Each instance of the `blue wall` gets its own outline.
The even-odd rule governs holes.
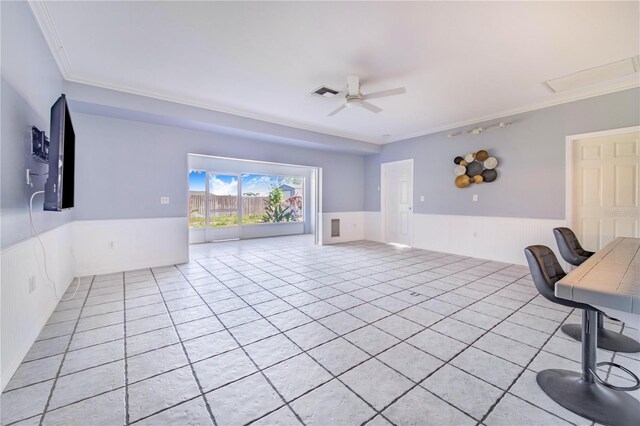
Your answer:
[[[323,168],[323,212],[363,211],[364,160],[362,155],[358,155],[310,149],[176,127],[88,114],[74,113],[73,117],[77,140],[76,149],[76,198],[75,219],[82,220],[187,216],[187,155],[190,153],[303,165]],[[159,205],[160,196],[170,196],[170,205]]]
[[[28,155],[29,128],[33,124],[44,130],[49,130],[49,108],[63,90],[70,96],[77,137],[76,209],[61,213],[42,212],[42,197],[35,198],[35,225],[41,232],[75,219],[108,219],[186,216],[187,153],[193,153],[323,167],[323,212],[376,211],[380,210],[380,163],[409,158],[415,158],[414,211],[419,213],[564,219],[565,136],[573,134],[638,125],[640,121],[640,89],[633,89],[503,118],[514,123],[510,128],[490,130],[479,136],[462,136],[450,139],[442,132],[378,147],[363,142],[329,136],[105,89],[64,82],[27,4],[22,2],[2,2],[2,56],[1,207],[2,211],[1,244],[5,246],[29,237],[28,200],[32,192],[43,188],[44,178],[37,179],[33,189],[26,185],[24,176],[26,167],[43,174],[46,170]],[[500,160],[498,181],[490,184],[475,185],[462,191],[453,185],[453,157],[486,148]],[[170,196],[171,205],[159,205],[159,196]],[[479,202],[472,202],[472,194],[479,194]]]
[[[43,189],[45,177],[36,177],[34,187],[27,186],[24,172],[28,168],[43,176],[48,167],[33,160],[29,152],[30,128],[32,124],[49,133],[50,107],[63,91],[68,95],[77,140],[75,209],[59,213],[42,211],[42,195],[36,196],[34,203],[34,224],[42,232],[73,220],[173,217],[187,216],[187,154],[192,153],[323,167],[323,212],[361,211],[363,207],[363,152],[380,152],[379,146],[359,141],[331,136],[134,95],[64,81],[27,3],[23,2],[1,2],[2,11],[1,150],[1,247],[21,241],[31,236],[28,214],[28,201],[32,193]],[[160,205],[159,196],[170,196],[170,205]]]
[[[640,125],[640,88],[623,91],[537,110],[462,128],[467,129],[483,124],[492,124],[502,120],[514,122],[510,127],[503,129],[491,129],[477,136],[460,136],[450,139],[446,135],[459,129],[437,133],[384,145],[381,154],[365,156],[364,205],[366,211],[380,211],[380,163],[414,158],[414,209],[415,213],[434,214],[565,219],[565,138],[569,135]],[[499,160],[498,178],[495,182],[459,189],[454,185],[453,162],[454,157],[485,148]],[[479,202],[472,202],[472,194],[478,194]],[[425,202],[420,202],[420,195],[425,195]]]
[[[33,189],[26,184],[25,171],[28,167],[38,174],[46,173],[47,166],[36,162],[31,158],[29,147],[32,124],[49,134],[50,107],[62,92],[63,80],[55,62],[26,2],[0,2],[1,12],[1,123],[1,177],[0,181],[1,203],[1,247],[26,239],[31,236],[28,214],[29,195],[44,188],[44,177],[36,177]],[[43,195],[38,195],[34,200],[34,223],[39,232],[47,230],[72,220],[72,212],[43,212]]]

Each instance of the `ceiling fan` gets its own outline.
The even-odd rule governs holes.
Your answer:
[[[380,113],[382,109],[366,101],[373,99],[403,94],[406,93],[406,89],[403,87],[365,94],[360,93],[360,84],[359,77],[355,76],[347,76],[347,92],[339,92],[322,86],[311,94],[326,97],[338,97],[344,94],[344,103],[332,112],[327,115],[332,116],[346,108],[364,108],[374,113]]]

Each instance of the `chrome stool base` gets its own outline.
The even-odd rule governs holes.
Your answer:
[[[597,334],[597,348],[618,352],[629,353],[633,353],[640,352],[640,342],[637,341],[623,334],[611,331],[604,328],[598,327]],[[582,337],[582,326],[579,324],[566,324],[561,327],[561,329],[564,333],[577,341],[581,341]]]
[[[591,383],[583,380],[580,373],[566,370],[550,369],[539,372],[536,378],[538,384],[549,397],[565,408],[581,416],[601,424],[617,426],[637,425],[640,418],[640,402],[625,392],[613,390],[597,383]]]

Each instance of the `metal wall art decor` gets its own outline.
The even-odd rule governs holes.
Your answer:
[[[455,185],[459,188],[465,188],[474,183],[479,184],[485,182],[491,182],[495,181],[497,177],[497,173],[496,169],[498,162],[496,158],[490,156],[488,150],[481,150],[475,153],[469,153],[463,157],[459,156],[455,157],[454,162],[457,165],[454,167],[455,181]]]

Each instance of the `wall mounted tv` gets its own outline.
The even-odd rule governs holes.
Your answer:
[[[49,170],[44,193],[44,210],[51,211],[59,211],[74,207],[74,191],[75,135],[65,95],[63,94],[53,105],[51,109],[51,122],[49,148]]]

